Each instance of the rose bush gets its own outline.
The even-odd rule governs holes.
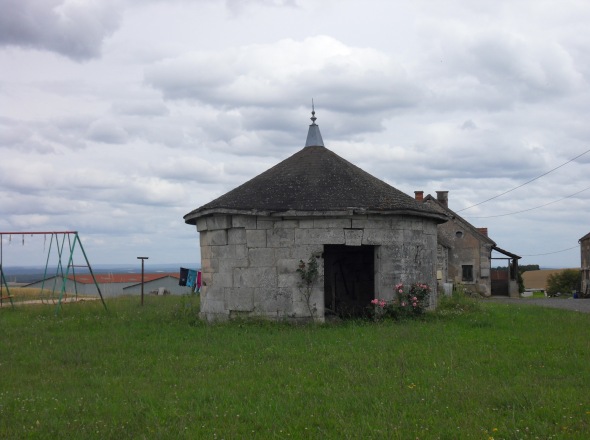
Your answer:
[[[386,317],[397,319],[404,317],[415,317],[423,314],[429,304],[429,299],[431,290],[427,283],[414,283],[408,289],[402,282],[394,286],[394,299],[389,301],[378,298],[373,299],[369,308],[371,316],[376,320],[380,320]]]

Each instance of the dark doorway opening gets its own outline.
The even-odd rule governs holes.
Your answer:
[[[368,246],[324,245],[324,278],[325,316],[334,315],[344,318],[350,318],[364,316],[371,301],[374,297],[375,276],[374,271],[374,262],[375,246]]]
[[[509,296],[509,271],[508,267],[504,268],[498,267],[499,268],[492,269],[490,274],[491,276],[491,294],[494,296]]]

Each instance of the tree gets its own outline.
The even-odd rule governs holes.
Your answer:
[[[525,290],[524,280],[522,276],[522,272],[520,270],[517,275],[517,280],[519,289],[519,293],[523,293]]]
[[[538,270],[540,270],[540,266],[537,264],[531,264],[529,265],[519,265],[519,271],[521,274],[527,271]]]
[[[561,272],[550,275],[547,280],[547,294],[550,296],[554,296],[559,293],[562,294],[566,293],[568,294],[573,291],[577,291],[580,289],[581,275],[579,270],[571,269],[566,269]]]

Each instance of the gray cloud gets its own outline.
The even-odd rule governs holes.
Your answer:
[[[95,141],[112,144],[123,144],[128,138],[128,134],[123,127],[120,126],[116,121],[104,119],[100,119],[91,123],[87,131],[88,138]]]
[[[187,157],[179,156],[175,156],[166,158],[150,165],[150,169],[153,174],[163,179],[168,179],[172,181],[184,181],[201,184],[227,182],[227,176],[225,175],[223,163],[215,163],[196,156]]]
[[[475,122],[470,119],[468,119],[461,125],[461,129],[466,130],[475,130],[478,128]]]
[[[301,41],[283,40],[273,44],[231,48],[226,51],[194,52],[160,62],[146,69],[145,76],[146,82],[160,91],[170,101],[195,101],[216,106],[201,125],[203,139],[213,150],[240,155],[273,155],[284,158],[285,148],[302,145],[305,139],[306,129],[294,124],[295,119],[305,121],[311,109],[311,98],[315,99],[322,127],[334,140],[359,136],[367,132],[383,131],[382,119],[390,112],[403,111],[417,106],[424,97],[423,88],[413,81],[403,67],[388,55],[372,49],[351,48],[330,37],[318,36]]]
[[[0,148],[5,148],[15,150],[22,152],[32,152],[42,154],[58,154],[63,148],[75,150],[85,148],[86,145],[82,136],[85,130],[88,125],[87,121],[79,119],[61,119],[32,122],[7,118],[0,118]]]
[[[521,38],[510,35],[493,34],[483,36],[472,44],[465,55],[464,61],[471,60],[467,63],[470,71],[485,84],[490,84],[507,90],[516,94],[526,100],[539,100],[546,96],[554,96],[573,91],[580,82],[581,76],[576,70],[570,55],[557,44],[531,45]]]
[[[331,108],[343,112],[372,112],[393,108],[414,106],[422,95],[421,87],[410,78],[401,65],[385,54],[372,49],[362,49],[349,47],[331,37],[320,36],[308,38],[303,41],[283,40],[275,44],[246,46],[221,52],[196,52],[160,62],[146,70],[146,82],[161,91],[167,99],[191,99],[233,107],[287,107],[293,102],[299,102],[302,96],[316,97]]]
[[[27,153],[48,154],[55,153],[55,149],[53,145],[37,135],[26,123],[2,118],[0,121],[0,148],[9,149],[22,153]]]
[[[123,101],[114,103],[112,107],[113,112],[120,115],[141,116],[149,117],[152,116],[156,117],[159,116],[166,116],[169,114],[169,110],[163,102],[152,100],[137,100],[133,101]]]
[[[429,65],[427,73],[430,80],[430,91],[435,99],[436,105],[442,108],[477,108],[495,111],[510,108],[520,102],[538,102],[550,99],[562,99],[566,96],[579,92],[585,88],[586,81],[583,74],[585,61],[575,56],[576,51],[561,44],[553,39],[538,35],[530,36],[514,30],[488,29],[475,30],[461,22],[454,27],[439,25],[438,33],[439,44],[430,48],[426,55],[431,59],[423,61]],[[426,32],[429,36],[434,30],[430,29]]]
[[[100,55],[102,43],[105,38],[112,34],[119,24],[119,11],[116,5],[116,1],[106,0],[86,2],[80,2],[64,0],[0,0],[0,44],[9,45],[55,52],[72,59],[79,61],[94,58]]]

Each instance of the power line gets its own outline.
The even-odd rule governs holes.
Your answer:
[[[557,251],[550,252],[546,253],[536,254],[525,255],[521,255],[521,257],[522,257],[541,256],[546,255],[554,254],[571,250],[577,248],[579,248],[579,246],[574,246],[569,248]]]
[[[549,202],[545,204],[530,208],[523,210],[507,213],[488,216],[465,216],[468,218],[492,218],[512,215],[526,212],[541,208],[561,201],[570,198],[574,196],[590,189],[590,186],[577,192],[562,198]]]
[[[575,157],[560,165],[532,179],[524,183],[504,192],[476,204],[467,207],[455,212],[461,212],[472,208],[480,205],[487,202],[495,199],[513,191],[522,187],[540,178],[545,176],[558,169],[573,161],[582,156],[590,152],[590,149],[589,149]]]

